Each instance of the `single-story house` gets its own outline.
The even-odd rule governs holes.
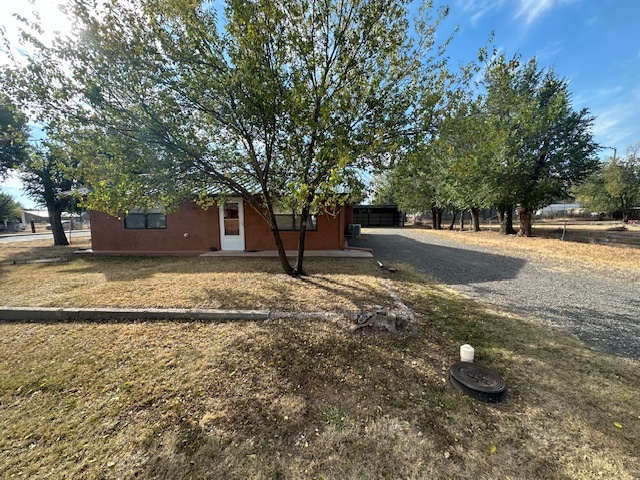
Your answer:
[[[194,203],[187,204],[173,213],[166,213],[162,210],[132,211],[126,216],[117,217],[94,211],[90,212],[92,250],[96,253],[111,254],[198,254],[213,250],[252,251],[276,250],[274,237],[268,225],[254,208],[238,197],[229,199],[225,204],[204,209]],[[309,250],[342,250],[346,248],[345,232],[353,221],[353,208],[349,204],[329,213],[308,218],[305,248]],[[276,216],[285,250],[296,250],[298,241],[300,218],[292,213],[278,212]]]

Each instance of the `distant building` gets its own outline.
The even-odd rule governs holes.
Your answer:
[[[557,204],[552,204],[536,211],[535,215],[540,218],[549,217],[581,217],[589,215],[589,211],[580,204],[578,203],[555,203]]]
[[[359,224],[363,227],[402,227],[405,223],[405,217],[404,213],[400,212],[397,205],[354,205],[353,210],[353,224]]]
[[[24,210],[23,212],[22,221],[24,224],[28,224],[32,221],[37,224],[40,223],[49,223],[49,215],[47,210]]]

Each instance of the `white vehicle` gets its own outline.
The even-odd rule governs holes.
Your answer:
[[[83,223],[78,221],[73,221],[72,230],[79,230],[83,228]],[[69,230],[69,229],[71,225],[71,221],[69,220],[63,220],[62,222],[62,226],[64,230]],[[48,231],[52,229],[51,224],[47,224],[45,227]]]

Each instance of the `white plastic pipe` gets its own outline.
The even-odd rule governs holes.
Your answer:
[[[468,362],[472,363],[474,359],[474,349],[471,345],[467,344],[465,344],[460,347],[460,358],[462,362]]]

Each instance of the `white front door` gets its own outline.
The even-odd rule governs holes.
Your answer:
[[[244,234],[244,225],[243,202],[241,198],[231,198],[223,205],[219,207],[220,226],[221,238],[221,250],[243,251],[245,249]]]

